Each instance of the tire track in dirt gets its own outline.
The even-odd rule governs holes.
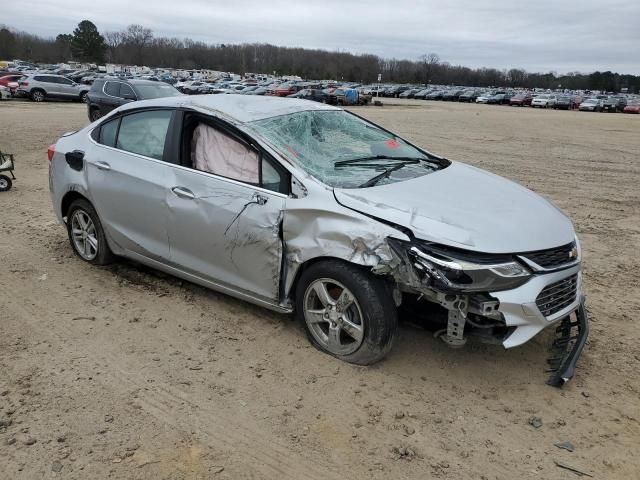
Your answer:
[[[82,348],[76,342],[76,352],[84,354],[96,361],[109,365],[109,369],[103,375],[109,375],[115,382],[107,384],[104,380],[99,380],[104,386],[110,388],[115,384],[126,383],[138,390],[137,401],[145,412],[177,429],[184,425],[184,419],[178,419],[172,411],[186,403],[198,418],[197,424],[191,425],[206,435],[209,445],[222,450],[232,448],[241,450],[244,458],[251,458],[251,463],[242,464],[244,468],[249,468],[260,478],[323,479],[330,480],[343,478],[337,472],[333,472],[328,465],[320,465],[311,459],[293,455],[289,448],[278,443],[274,438],[246,425],[234,421],[228,414],[218,415],[208,410],[206,405],[199,404],[193,401],[185,394],[170,386],[149,386],[148,378],[132,369],[124,368],[122,359],[106,348],[101,351]],[[35,307],[10,300],[6,306],[7,310],[35,330],[57,343],[64,343],[76,338],[78,333],[63,322],[56,322],[57,330],[67,334],[66,338],[58,333],[43,327],[43,322],[39,321],[42,312]],[[10,299],[18,299],[22,296],[19,290],[7,285],[4,289]]]

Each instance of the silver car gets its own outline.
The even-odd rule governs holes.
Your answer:
[[[220,95],[164,98],[125,105],[79,131],[65,135],[50,147],[50,189],[56,216],[66,225],[71,245],[80,259],[101,266],[119,255],[278,312],[295,312],[315,347],[348,362],[365,365],[381,360],[389,351],[396,334],[399,310],[440,322],[439,338],[457,348],[473,336],[509,348],[521,345],[546,328],[556,329],[549,384],[560,385],[571,378],[588,333],[582,289],[580,246],[570,220],[552,204],[522,186],[482,170],[432,154],[389,131],[340,108],[303,100],[253,96]]]
[[[18,96],[28,97],[36,102],[41,102],[47,99],[55,98],[60,99],[66,99],[86,102],[88,92],[91,86],[83,84],[79,84],[62,75],[44,74],[35,73],[27,75],[19,80],[17,91]]]

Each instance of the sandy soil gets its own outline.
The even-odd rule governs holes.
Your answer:
[[[553,200],[572,217],[583,243],[591,336],[574,381],[560,391],[544,385],[545,337],[508,352],[501,347],[469,344],[463,350],[450,350],[424,330],[405,322],[389,359],[371,368],[354,367],[323,355],[308,345],[301,328],[288,318],[125,262],[106,268],[93,268],[73,256],[63,228],[55,222],[48,194],[46,148],[61,134],[88,123],[83,105],[64,103],[0,102],[0,150],[16,153],[18,179],[11,191],[0,197],[0,479],[74,478],[78,479],[424,479],[573,479],[577,475],[554,464],[558,460],[601,479],[636,479],[640,470],[640,337],[638,326],[640,267],[640,116],[550,111],[480,105],[415,102],[381,108],[360,108],[358,112],[435,152],[485,168],[519,182]],[[561,450],[553,444],[570,440],[576,451]],[[543,420],[538,429],[528,423],[532,416]]]

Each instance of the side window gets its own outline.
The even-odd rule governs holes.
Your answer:
[[[286,181],[286,175],[274,167],[274,165],[263,156],[261,160],[262,183],[262,187],[266,189],[282,193],[288,193],[288,184]]]
[[[169,110],[155,110],[153,111],[146,111],[132,114],[122,117],[116,144],[116,148],[157,159],[162,161],[167,132],[173,112]]]
[[[249,146],[237,140],[218,129],[204,123],[199,123],[193,131],[191,142],[191,162],[194,169],[258,186],[260,182],[259,154]]]
[[[69,79],[60,77],[57,78],[58,83],[65,85],[72,85],[73,82]]]
[[[130,85],[121,82],[118,96],[122,98],[133,99],[137,98],[137,97],[132,88]]]
[[[98,143],[108,146],[113,147],[115,146],[118,127],[120,122],[120,118],[118,118],[104,124],[100,127],[98,139],[97,138]]]
[[[108,95],[112,96],[117,97],[119,96],[120,86],[120,82],[116,82],[108,81],[107,83],[106,81],[104,88],[104,92]]]
[[[280,170],[263,155],[253,147],[225,132],[206,123],[200,122],[192,131],[191,137],[184,140],[190,143],[190,161],[192,168],[274,191],[288,194],[288,185],[286,174],[280,166]]]

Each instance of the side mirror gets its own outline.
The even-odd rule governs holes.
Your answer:
[[[137,100],[135,96],[129,93],[125,93],[122,98],[129,101],[135,101]]]

